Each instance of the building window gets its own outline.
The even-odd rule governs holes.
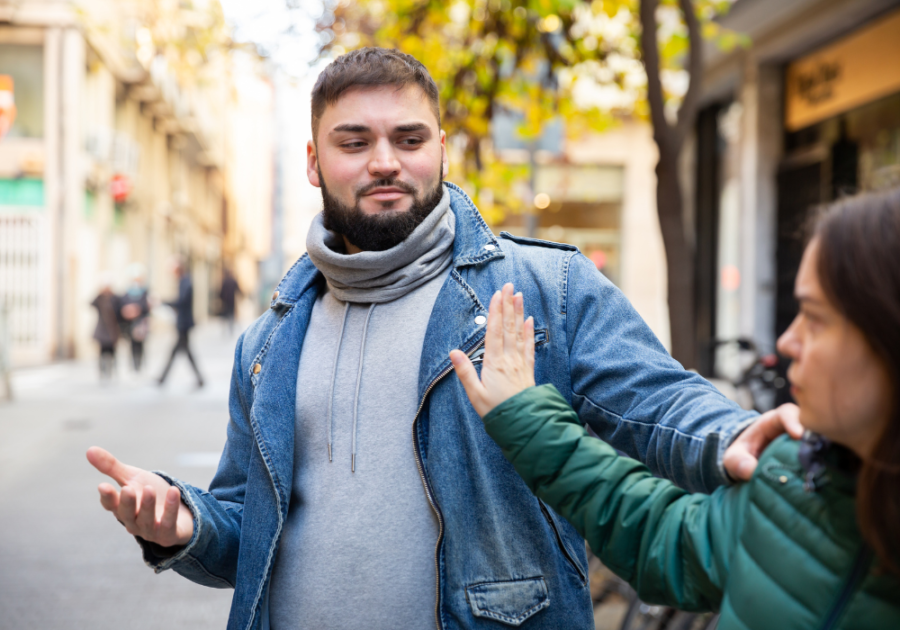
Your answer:
[[[618,284],[621,277],[621,218],[624,178],[624,169],[620,166],[598,165],[543,164],[536,166],[535,181],[535,205],[539,210],[538,225],[535,237],[549,241],[569,243],[576,246],[614,283]],[[508,216],[500,229],[519,235],[525,235],[525,221],[522,215]]]
[[[42,138],[44,131],[44,75],[43,46],[0,44],[0,75],[8,75],[12,77],[14,85],[14,98],[16,109],[16,116],[7,137],[16,138]]]

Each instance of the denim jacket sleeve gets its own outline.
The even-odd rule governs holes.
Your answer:
[[[583,256],[574,254],[568,267],[566,298],[566,331],[570,365],[572,406],[584,422],[613,447],[646,464],[654,474],[667,478],[687,490],[708,492],[729,481],[722,464],[723,451],[756,416],[728,400],[701,376],[687,371],[671,357],[622,293]]]
[[[194,516],[194,533],[187,545],[170,555],[157,546],[138,539],[146,563],[158,573],[170,568],[192,581],[207,586],[222,588],[233,588],[235,583],[249,458],[254,442],[249,420],[249,407],[243,393],[241,362],[243,336],[237,345],[229,399],[230,420],[227,429],[227,441],[215,476],[208,492],[185,483],[160,471],[154,471],[180,490],[182,498]]]

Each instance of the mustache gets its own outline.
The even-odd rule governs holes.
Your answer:
[[[409,184],[400,180],[393,178],[383,178],[375,181],[361,188],[356,190],[356,199],[358,200],[365,195],[377,188],[388,187],[394,187],[399,189],[406,193],[416,196],[418,192],[416,188]]]

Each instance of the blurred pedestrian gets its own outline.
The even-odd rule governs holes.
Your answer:
[[[101,277],[101,291],[92,302],[92,306],[97,309],[98,319],[93,336],[97,341],[100,347],[99,362],[99,369],[101,381],[108,381],[112,376],[115,370],[116,357],[115,356],[116,344],[120,334],[119,319],[119,299],[113,292],[111,286],[111,280],[108,274],[104,273]]]
[[[243,294],[239,285],[230,270],[226,267],[223,271],[223,277],[220,290],[221,312],[221,316],[225,321],[229,335],[233,334],[236,309],[236,299]]]
[[[451,358],[473,405],[483,417],[485,428],[537,497],[572,523],[607,567],[632,584],[643,601],[695,611],[721,611],[718,629],[822,628],[856,630],[900,628],[900,350],[900,190],[888,194],[843,200],[834,205],[821,221],[804,254],[794,288],[801,311],[778,341],[778,351],[792,360],[788,375],[799,408],[798,423],[807,430],[801,441],[782,436],[763,453],[749,483],[718,489],[711,495],[689,493],[654,475],[643,465],[617,454],[610,445],[588,435],[575,411],[551,384],[534,387],[534,320],[524,321],[510,288],[491,305],[485,354],[480,376],[466,355],[454,350]]]
[[[145,342],[149,332],[149,318],[150,308],[147,289],[144,277],[144,267],[139,263],[133,263],[128,269],[130,280],[129,286],[120,299],[120,316],[123,323],[124,332],[130,341],[132,361],[134,370],[139,373],[142,366]]]
[[[158,381],[160,386],[164,384],[176,356],[180,351],[185,353],[194,371],[197,381],[197,387],[203,387],[204,381],[191,351],[189,340],[189,333],[195,324],[193,316],[193,288],[191,278],[185,261],[180,259],[174,263],[174,272],[178,279],[178,296],[176,300],[165,303],[176,311],[176,327],[178,334],[178,339],[171,353],[168,363]]]

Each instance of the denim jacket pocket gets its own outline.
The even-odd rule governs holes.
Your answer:
[[[550,605],[548,590],[544,578],[540,576],[525,579],[474,584],[466,587],[466,597],[474,616],[492,619],[511,626],[520,626],[523,622]]]

